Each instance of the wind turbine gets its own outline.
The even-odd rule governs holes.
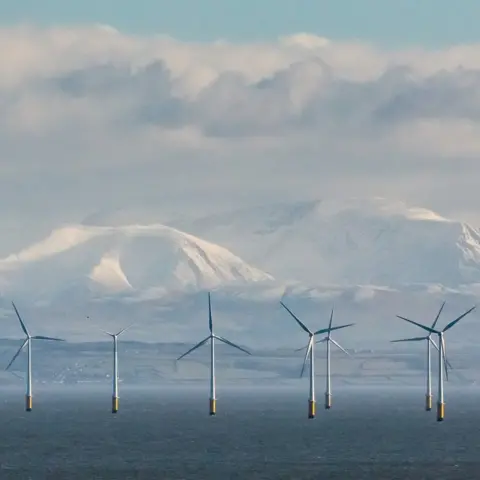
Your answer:
[[[181,359],[205,344],[210,340],[210,358],[211,364],[210,387],[210,415],[212,416],[216,414],[215,367],[215,344],[214,340],[216,339],[223,343],[231,346],[251,356],[251,353],[245,349],[220,336],[214,334],[213,327],[213,323],[211,305],[211,296],[209,291],[208,293],[209,328],[210,334],[205,338],[178,358],[177,361]]]
[[[22,329],[26,336],[26,339],[14,356],[6,368],[8,370],[23,350],[26,345],[27,347],[27,354],[28,364],[27,368],[26,389],[26,411],[32,411],[32,361],[31,344],[32,340],[39,340],[62,341],[66,340],[58,338],[43,336],[31,336],[16,307],[13,301],[12,304]]]
[[[113,382],[112,405],[112,413],[117,413],[119,408],[118,383],[118,337],[135,324],[136,322],[124,328],[117,333],[112,333],[102,330],[106,334],[113,338]]]
[[[431,346],[433,346],[438,352],[439,348],[432,338],[432,331],[427,336],[421,337],[417,337],[401,339],[390,341],[393,343],[403,342],[407,342],[426,341],[427,347],[427,374],[426,397],[426,402],[425,407],[426,411],[431,411],[432,407],[432,392],[431,369]],[[444,307],[445,303],[443,302],[431,327],[434,330],[440,315]],[[445,355],[446,364],[445,371],[446,375],[448,375],[446,366],[451,367]]]
[[[439,349],[439,360],[438,383],[437,415],[437,421],[443,421],[445,409],[444,396],[443,371],[445,366],[445,373],[448,377],[446,362],[446,353],[444,333],[451,328],[458,322],[476,308],[476,306],[474,306],[451,322],[442,330],[437,330],[406,318],[398,315],[396,316],[399,318],[415,325],[425,330],[430,333],[434,333],[438,335]]]
[[[280,303],[294,319],[303,330],[309,335],[309,340],[300,376],[302,378],[308,356],[310,359],[310,386],[308,408],[308,418],[311,419],[315,418],[315,397],[314,374],[314,339],[315,335],[328,333],[334,330],[341,329],[353,325],[353,323],[345,325],[333,327],[330,324],[328,328],[321,329],[313,332],[304,325],[281,300]]]
[[[334,309],[332,308],[329,325],[329,330],[326,337],[320,340],[315,343],[326,342],[327,346],[326,362],[327,368],[326,384],[325,403],[325,409],[330,409],[332,404],[331,397],[332,399],[331,390],[331,370],[330,363],[331,365],[330,350],[330,343],[333,343],[337,348],[341,350],[346,354],[351,357],[351,355],[337,342],[331,337],[332,324],[333,320]],[[349,326],[354,324],[350,324]]]

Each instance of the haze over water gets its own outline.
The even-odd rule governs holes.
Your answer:
[[[405,478],[449,480],[475,478],[480,467],[478,456],[480,437],[478,430],[478,389],[450,389],[446,396],[446,420],[442,423],[435,422],[435,412],[424,412],[424,393],[422,388],[341,388],[334,390],[333,409],[327,412],[322,408],[323,395],[318,395],[318,416],[312,421],[307,419],[307,391],[301,387],[261,388],[218,388],[218,416],[208,417],[208,393],[205,387],[134,388],[125,386],[121,388],[120,411],[116,416],[110,413],[110,392],[108,387],[66,387],[36,386],[33,412],[24,412],[23,390],[17,388],[6,390],[1,404],[2,434],[0,441],[0,478],[139,479],[239,478],[258,479],[397,479]]]

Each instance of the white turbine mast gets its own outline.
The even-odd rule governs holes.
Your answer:
[[[111,337],[113,341],[113,381],[112,404],[112,413],[117,413],[119,408],[119,396],[118,381],[119,377],[118,372],[118,337],[123,334],[126,330],[130,329],[137,322],[135,322],[115,333],[112,333],[102,330],[103,332]]]

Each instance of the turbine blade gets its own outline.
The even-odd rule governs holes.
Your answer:
[[[312,335],[308,343],[308,348],[307,348],[302,367],[300,375],[300,379],[302,377],[305,369],[306,364],[308,357],[311,352],[313,340],[314,337]]]
[[[448,360],[446,356],[446,353],[445,356],[445,360],[446,364],[451,371],[453,368],[451,364]]]
[[[443,350],[445,366],[445,370],[447,371],[447,366],[451,371],[453,368],[451,364],[448,360],[446,354],[446,344],[444,340],[443,345]]]
[[[324,337],[324,338],[315,342],[316,344],[321,343],[323,343],[327,341],[328,339],[328,337]],[[303,350],[305,350],[308,346],[308,342],[306,346],[293,350],[296,352]]]
[[[446,350],[445,341],[442,335],[442,343],[443,357],[444,367],[445,377],[448,382],[448,368],[446,360]]]
[[[285,304],[281,301],[280,303],[287,311],[296,321],[303,330],[310,335],[313,333],[297,318]]]
[[[35,336],[30,338],[34,339],[43,340],[60,341],[65,341],[64,339],[52,337],[42,336]]]
[[[129,329],[137,323],[137,321],[134,322],[128,326],[119,331],[116,335],[117,336],[119,336]]]
[[[471,312],[477,307],[475,306],[473,306],[473,307],[457,318],[448,324],[443,330],[443,333],[452,327],[459,321]]]
[[[435,342],[431,337],[426,337],[429,338],[430,343],[432,344],[437,351],[439,351],[439,347],[438,346]]]
[[[211,337],[212,336],[208,336],[200,342],[186,352],[182,355],[176,359],[177,361],[181,359],[189,354],[206,343]]]
[[[426,336],[427,337],[416,337],[400,339],[394,340],[390,342],[392,343],[400,342],[417,341],[422,341],[427,340],[430,338]]]
[[[284,298],[286,297],[288,289],[288,285],[287,287],[286,285],[283,293],[280,299],[281,304],[282,303]]]
[[[115,334],[112,333],[104,330],[100,328],[96,325],[94,325],[96,329],[97,329],[103,333],[112,337],[115,337]],[[91,318],[90,316],[86,316],[86,319],[91,320]]]
[[[106,334],[112,337],[115,337],[115,334],[109,332],[102,329],[99,330]]]
[[[22,376],[17,374],[17,373],[13,371],[9,371],[10,374],[20,379],[20,380],[24,380],[24,376],[23,378]]]
[[[342,326],[337,326],[330,328],[326,328],[318,330],[313,334],[316,335],[330,332],[331,331],[332,331],[345,328],[356,324],[354,323],[350,323],[352,324],[340,325]]]
[[[8,365],[5,370],[8,370],[22,351],[25,346],[26,346],[30,339],[28,338],[27,338],[15,354],[12,359]]]
[[[21,327],[27,337],[29,337],[30,336],[25,324],[24,323],[20,315],[14,302],[12,300],[12,305],[18,318],[21,325]]]
[[[341,345],[334,340],[335,339],[330,338],[330,340],[335,346],[341,350],[347,355],[350,357],[352,357]]]
[[[211,306],[211,296],[209,291],[208,293],[208,302],[209,320],[209,329],[211,334],[213,334],[213,322]]]
[[[215,338],[224,343],[228,345],[238,349],[243,352],[249,355],[251,355],[251,353],[247,350],[222,337],[215,335],[214,336]]]
[[[437,331],[432,328],[425,326],[419,323],[401,316],[397,315],[397,318],[399,318],[410,323],[419,327],[431,333],[438,333]]]
[[[443,343],[443,351],[445,367],[445,371],[447,368],[447,367],[452,370],[453,368],[451,364],[448,360],[446,356],[446,344],[444,340]],[[438,346],[432,341],[437,350],[439,350]]]
[[[306,346],[293,350],[296,352],[304,350],[308,347],[308,343]]]
[[[431,328],[433,328],[434,329],[442,311],[444,307],[446,302],[444,301],[441,306],[435,319],[433,323]]]
[[[330,338],[331,334],[331,327],[332,329],[333,316],[334,310],[333,307],[331,312],[329,324],[328,338]]]

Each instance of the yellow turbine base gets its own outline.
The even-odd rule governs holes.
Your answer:
[[[216,415],[216,399],[210,399],[209,404],[209,414],[212,416]]]
[[[212,416],[216,415],[216,399],[212,399],[212,397],[209,402],[209,414]]]
[[[325,409],[330,409],[332,405],[332,398],[331,394],[325,394]]]
[[[426,402],[425,407],[426,411],[431,411],[432,409],[432,395],[428,395],[427,393],[426,398]]]
[[[32,409],[32,396],[26,395],[26,411],[31,411]]]
[[[308,405],[308,418],[311,419],[315,418],[315,409],[316,411],[315,401],[309,400]]]
[[[112,397],[112,413],[117,413],[119,408],[119,398],[117,397]]]
[[[445,404],[443,403],[438,403],[437,406],[437,421],[442,421],[444,420],[445,408]]]

